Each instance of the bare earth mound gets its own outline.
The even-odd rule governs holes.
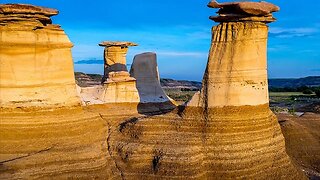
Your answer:
[[[281,125],[282,131],[285,137],[286,145],[287,152],[293,161],[301,167],[310,177],[315,179],[320,177],[320,114],[307,113],[300,117],[294,116],[287,114],[278,114],[278,118]]]

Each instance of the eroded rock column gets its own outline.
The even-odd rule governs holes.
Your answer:
[[[101,100],[107,103],[136,103],[140,102],[139,94],[136,87],[136,79],[130,76],[129,72],[127,71],[126,64],[126,56],[129,46],[136,46],[138,45],[133,43],[127,42],[103,42],[98,45],[105,47],[104,54],[104,62],[105,60],[104,69],[104,76],[102,81],[105,89],[101,96]]]
[[[219,4],[214,0],[207,5],[212,8],[219,8],[218,15],[209,18],[220,24],[212,28],[212,40],[208,62],[203,81],[203,86],[201,92],[195,95],[183,112],[183,118],[188,119],[200,120],[202,124],[204,154],[206,154],[206,160],[207,178],[212,177],[219,179],[248,178],[277,179],[281,178],[304,179],[303,175],[292,163],[285,150],[285,142],[275,115],[270,111],[269,106],[267,75],[267,53],[268,23],[275,21],[271,13],[280,10],[277,6],[264,2],[240,2]]]
[[[30,5],[12,4],[2,4],[0,7],[0,97],[0,107],[8,108],[25,107],[39,107],[43,108],[80,105],[80,101],[77,95],[74,75],[73,62],[71,52],[72,44],[67,36],[60,26],[52,24],[51,16],[57,15],[58,11],[54,9],[44,8]]]

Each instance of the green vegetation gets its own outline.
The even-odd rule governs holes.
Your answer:
[[[270,94],[277,92],[280,93],[286,92],[286,93],[290,92],[291,93],[301,93],[305,95],[313,95],[315,94],[318,98],[319,96],[320,86],[314,87],[302,86],[298,86],[300,87],[293,87],[295,88],[287,87],[281,88],[275,87],[271,87],[269,88]],[[292,94],[295,95],[299,95],[297,94]]]
[[[177,103],[182,104],[189,101],[197,91],[192,90],[188,91],[186,89],[180,90],[182,89],[164,89],[166,93],[170,98],[174,99]]]
[[[320,98],[320,88],[319,88],[315,90],[315,93],[318,98]]]

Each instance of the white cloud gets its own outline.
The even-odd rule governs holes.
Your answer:
[[[297,28],[289,28],[275,27],[271,27],[269,31],[271,35],[280,38],[286,38],[299,37],[303,37],[312,35],[318,32],[318,28],[309,27]]]

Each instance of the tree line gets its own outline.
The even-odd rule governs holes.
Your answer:
[[[320,97],[320,86],[316,87],[300,86],[298,87],[286,87],[282,88],[276,87],[269,87],[269,91],[272,92],[302,92],[302,93],[307,95],[316,94],[317,97]]]

